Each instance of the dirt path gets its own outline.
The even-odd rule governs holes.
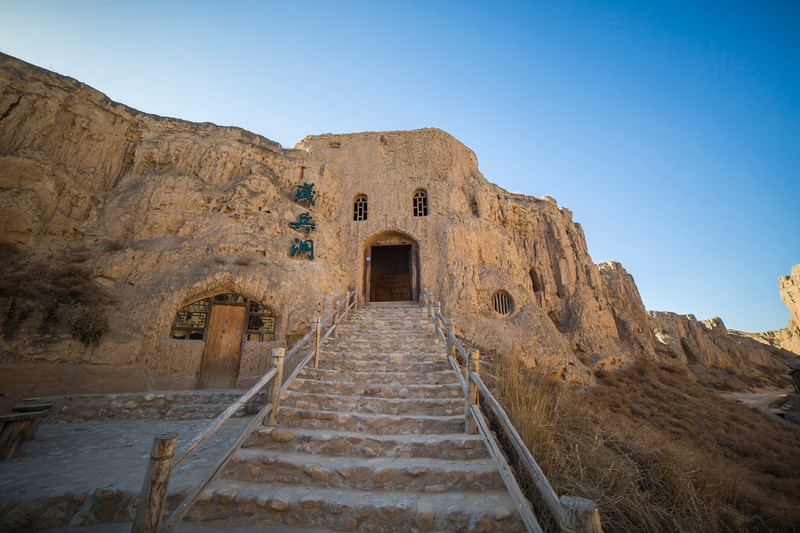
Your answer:
[[[768,389],[753,393],[719,393],[724,397],[734,400],[741,403],[750,408],[756,408],[764,412],[769,412],[770,405],[792,392],[792,387],[782,389]]]
[[[792,387],[783,389],[765,389],[757,392],[749,393],[720,393],[721,396],[739,402],[752,409],[756,409],[769,415],[779,420],[784,423],[800,427],[800,412],[796,411],[790,411],[786,412],[771,407],[794,391]]]

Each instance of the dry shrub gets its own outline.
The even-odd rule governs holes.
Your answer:
[[[125,240],[121,238],[111,239],[106,242],[106,247],[108,251],[115,251],[123,249],[125,246]]]
[[[103,287],[93,279],[93,272],[89,267],[81,264],[91,254],[85,249],[78,249],[44,258],[33,253],[20,251],[10,244],[0,242],[0,297],[9,301],[2,324],[2,333],[9,338],[16,334],[28,318],[35,315],[40,317],[38,332],[45,335],[55,334],[62,325],[65,333],[69,331],[69,320],[60,321],[62,315],[78,317],[72,324],[72,334],[89,344],[97,342],[108,324],[101,328],[97,318],[90,322],[87,317],[104,314],[104,308],[114,301]]]
[[[249,266],[255,260],[251,254],[239,254],[235,260],[235,264],[241,266]]]
[[[108,323],[105,315],[102,310],[92,309],[84,309],[78,316],[75,321],[72,328],[72,336],[87,346],[92,345],[98,345],[102,336],[108,328]]]
[[[710,392],[693,380],[687,371],[642,360],[627,370],[600,374],[601,384],[586,393],[568,389],[553,379],[523,365],[519,358],[512,356],[498,362],[496,392],[513,423],[558,495],[586,496],[598,504],[605,531],[791,531],[800,521],[800,433]],[[556,522],[546,523],[550,513],[540,500],[535,502],[540,520],[556,531]]]

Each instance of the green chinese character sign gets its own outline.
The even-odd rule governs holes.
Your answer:
[[[295,194],[296,200],[302,203],[306,203],[312,206],[315,205],[315,198],[316,192],[314,189],[314,183],[309,184],[305,182],[301,185],[297,185],[297,189]]]

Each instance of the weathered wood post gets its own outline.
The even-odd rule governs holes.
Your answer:
[[[436,301],[438,302],[434,302],[434,325],[437,336],[438,338],[439,324],[439,318],[437,313],[440,312],[441,306],[440,302]]]
[[[131,532],[136,533],[155,533],[160,526],[166,501],[172,461],[177,441],[177,433],[156,435],[153,440],[148,467],[144,479]]]
[[[472,349],[470,352],[467,367],[467,378],[466,382],[467,386],[466,394],[465,415],[465,429],[467,434],[477,434],[477,424],[470,412],[470,406],[478,404],[479,392],[476,384],[471,378],[471,372],[479,374],[479,365],[480,354],[478,349]]]
[[[332,334],[334,338],[338,338],[338,326],[340,314],[340,301],[336,300],[334,304],[335,306],[335,312],[333,322],[334,329]]]
[[[280,400],[280,393],[282,381],[283,371],[285,352],[285,348],[273,348],[272,355],[272,366],[276,369],[276,373],[272,380],[271,391],[271,397],[272,407],[268,419],[268,426],[276,426]]]
[[[348,313],[348,309],[350,304],[350,291],[347,291],[345,296],[344,303],[344,307],[343,320],[347,320]]]
[[[598,508],[594,501],[585,498],[572,496],[562,496],[560,500],[563,510],[563,524],[568,531],[573,531],[576,533],[602,533],[602,530]]]
[[[321,333],[321,317],[316,315],[313,319],[313,326],[315,331],[314,335],[313,362],[313,368],[318,368],[319,354],[319,349]]]

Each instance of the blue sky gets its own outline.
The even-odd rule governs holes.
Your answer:
[[[647,308],[695,314],[699,319],[720,316],[729,328],[756,331],[786,327],[788,312],[777,294],[778,278],[800,262],[800,6],[797,2],[546,2],[133,2],[0,0],[0,51],[87,83],[126,105],[154,114],[242,127],[290,147],[308,134],[439,127],[474,150],[485,178],[509,190],[536,196],[551,195],[583,225],[593,261],[619,260],[634,277]]]

